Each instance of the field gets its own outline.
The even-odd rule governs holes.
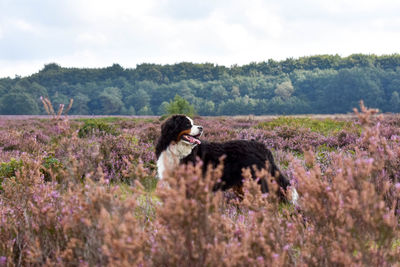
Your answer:
[[[264,143],[271,149],[282,172],[290,178],[300,195],[298,206],[279,202],[273,193],[262,195],[255,181],[248,179],[250,172],[244,171],[245,197],[239,202],[233,192],[211,192],[212,185],[219,177],[220,169],[212,170],[203,178],[199,167],[182,167],[171,177],[166,178],[167,183],[157,184],[154,148],[162,121],[157,117],[71,117],[58,120],[46,117],[0,117],[0,266],[43,265],[72,266],[357,266],[399,266],[400,250],[400,115],[375,115],[373,110],[363,108],[359,113],[348,116],[253,117],[197,117],[194,121],[205,128],[204,139],[218,141],[237,139],[254,139]],[[259,172],[260,177],[268,174]]]

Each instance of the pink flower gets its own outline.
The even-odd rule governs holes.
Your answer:
[[[260,256],[258,256],[257,259],[258,262],[263,263],[264,261],[264,257]]]
[[[400,191],[400,183],[396,183],[395,186],[396,190],[399,191]]]

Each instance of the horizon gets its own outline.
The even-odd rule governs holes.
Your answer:
[[[264,60],[248,62],[249,63],[240,64],[224,65],[211,62],[195,62],[185,61],[177,62],[170,64],[171,63],[161,64],[163,63],[144,62],[136,64],[136,66],[132,67],[127,67],[122,65],[117,62],[110,64],[112,65],[100,66],[93,66],[95,67],[88,66],[65,66],[60,64],[56,62],[51,62],[45,63],[42,67],[35,71],[31,73],[24,75],[15,74],[14,77],[8,76],[3,76],[5,77],[0,76],[0,79],[4,79],[8,78],[12,79],[29,77],[33,75],[37,74],[41,71],[48,65],[55,64],[61,68],[68,69],[104,69],[112,67],[114,65],[118,65],[125,70],[134,70],[138,66],[146,64],[152,65],[152,64],[161,66],[176,65],[184,63],[195,64],[193,65],[200,64],[198,65],[205,64],[211,64],[215,66],[220,66],[228,68],[238,67],[242,67],[247,65],[263,63],[264,62],[268,62],[269,60],[273,60],[277,62],[281,62],[289,59],[298,60],[304,58],[316,57],[321,56],[338,56],[343,59],[355,55],[374,56],[378,57],[393,56],[400,55],[399,53],[385,54],[378,55],[376,54],[369,54],[356,53],[345,56],[343,56],[336,54],[318,54],[306,56],[294,57],[289,57],[282,59],[278,60],[271,58]]]

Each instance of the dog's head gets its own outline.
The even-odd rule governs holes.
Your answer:
[[[162,151],[166,150],[169,145],[188,146],[192,148],[202,143],[199,139],[203,131],[203,127],[198,125],[194,124],[192,119],[184,115],[174,115],[167,119],[161,126],[161,136],[158,142],[156,149],[157,158]]]

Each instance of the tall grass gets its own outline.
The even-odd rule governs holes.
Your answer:
[[[278,128],[257,128],[257,121],[242,121],[230,119],[197,119],[205,127],[207,139],[223,141],[235,138],[253,138],[264,142],[274,149],[275,159],[300,193],[299,206],[281,205],[274,194],[261,194],[257,181],[251,180],[249,171],[244,171],[244,198],[239,202],[231,192],[212,192],[211,187],[220,176],[222,166],[202,176],[201,166],[182,166],[156,186],[155,169],[154,142],[159,133],[160,121],[122,120],[104,122],[117,131],[115,135],[105,132],[88,131],[86,135],[79,137],[78,133],[86,124],[81,121],[69,121],[67,126],[53,121],[24,120],[3,122],[0,131],[1,184],[0,197],[0,266],[28,265],[87,266],[356,266],[396,266],[400,257],[400,161],[400,145],[399,116],[372,116],[373,112],[362,106],[357,119],[350,122],[362,131],[354,133],[352,127],[340,126],[341,134],[326,135],[312,131],[305,126],[301,129],[296,126],[283,138],[285,131]],[[329,139],[329,149],[321,151],[321,145]],[[268,173],[260,172],[257,177],[268,177]]]

